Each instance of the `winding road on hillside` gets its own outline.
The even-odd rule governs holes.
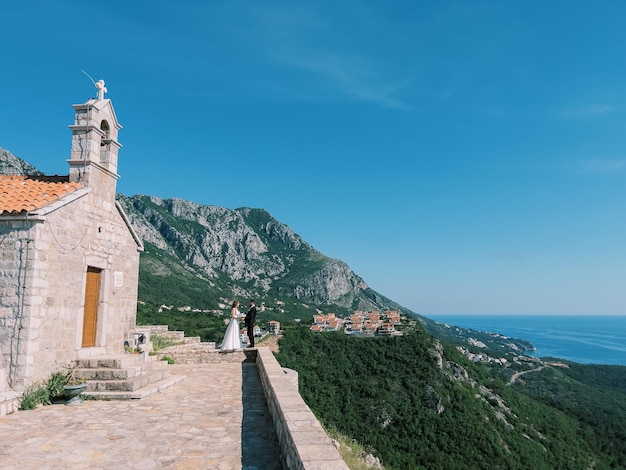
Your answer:
[[[513,385],[516,380],[522,375],[532,372],[536,372],[541,370],[545,368],[547,366],[543,365],[539,367],[534,369],[533,369],[517,372],[512,375],[508,384],[508,386],[509,386]]]

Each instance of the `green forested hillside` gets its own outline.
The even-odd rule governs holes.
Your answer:
[[[515,388],[535,399],[578,419],[582,425],[580,433],[592,448],[604,454],[611,463],[613,468],[626,468],[626,367],[620,366],[592,365],[584,365],[562,360],[569,367],[548,368],[536,373],[527,375]]]
[[[280,343],[280,352],[277,357],[282,366],[299,370],[301,395],[323,423],[353,437],[374,450],[387,468],[398,469],[426,468],[430,469],[479,468],[498,469],[557,469],[620,468],[620,462],[604,452],[599,442],[588,442],[589,428],[569,412],[514,389],[493,376],[490,369],[467,361],[454,348],[442,344],[426,333],[417,333],[400,337],[378,338],[356,338],[337,333],[315,334],[303,328],[287,329]]]

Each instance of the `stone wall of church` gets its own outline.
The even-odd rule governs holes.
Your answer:
[[[19,380],[19,371],[24,369],[26,363],[27,341],[27,324],[24,320],[24,311],[29,307],[22,294],[26,291],[24,284],[29,266],[26,258],[30,258],[29,250],[32,246],[29,229],[33,223],[18,219],[4,221],[0,226],[0,392],[10,389]]]
[[[23,355],[19,375],[23,379],[22,386],[46,379],[52,372],[61,370],[73,360],[91,355],[124,353],[124,340],[132,341],[136,317],[139,256],[137,244],[128,229],[113,200],[101,198],[95,187],[90,193],[46,215],[45,220],[35,226],[31,254],[32,261],[27,271],[24,313]],[[95,348],[82,348],[86,276],[88,266],[101,269]]]

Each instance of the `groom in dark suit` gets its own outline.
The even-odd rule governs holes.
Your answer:
[[[250,302],[250,307],[245,317],[244,322],[247,328],[247,335],[249,339],[249,347],[254,347],[254,328],[256,321],[256,316],[257,310],[255,304],[255,300],[251,299]]]

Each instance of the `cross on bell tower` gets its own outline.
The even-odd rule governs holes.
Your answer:
[[[108,91],[106,87],[105,88],[105,84],[104,80],[100,79],[99,81],[95,83],[95,86],[98,90],[98,100],[103,100],[104,98],[104,94]]]

